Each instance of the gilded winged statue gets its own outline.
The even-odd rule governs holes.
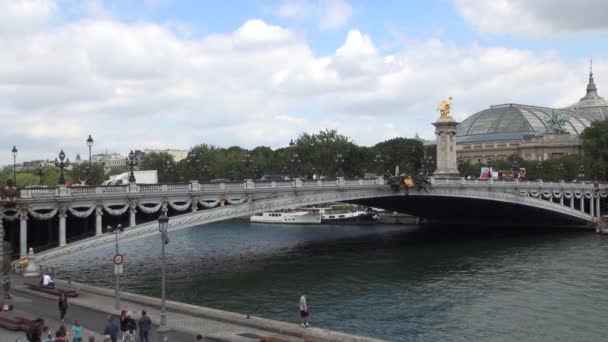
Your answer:
[[[440,120],[452,120],[452,117],[450,116],[451,104],[452,97],[450,96],[449,98],[444,100],[439,104],[438,109],[440,113]]]

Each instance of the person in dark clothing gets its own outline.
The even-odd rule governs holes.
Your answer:
[[[44,320],[41,318],[37,318],[30,326],[26,333],[26,337],[29,342],[41,342],[42,335],[42,331],[44,324]]]
[[[61,292],[59,296],[58,302],[58,306],[60,313],[60,319],[63,323],[65,316],[68,306],[68,302],[67,297],[66,297],[64,292]]]
[[[127,312],[126,310],[122,310],[120,315],[119,320],[121,335],[121,340],[124,335],[124,333],[128,330],[128,326],[127,325],[129,321],[127,316]]]
[[[111,339],[112,342],[117,342],[118,333],[119,327],[115,324],[113,316],[108,316],[108,323],[105,328],[104,331],[104,335],[109,335]]]
[[[146,311],[142,309],[141,316],[138,322],[139,328],[139,334],[140,338],[139,341],[142,342],[149,342],[149,333],[151,326],[151,319],[146,315]]]

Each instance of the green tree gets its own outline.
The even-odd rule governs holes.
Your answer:
[[[172,156],[165,152],[155,153],[157,152],[145,153],[138,167],[142,170],[156,170],[158,174],[158,179],[160,183],[166,183],[175,182],[179,181],[179,177],[178,170],[177,166]]]
[[[581,134],[583,151],[585,157],[588,161],[589,169],[589,176],[596,179],[606,179],[608,171],[608,120],[601,120],[599,121],[593,121],[589,127],[585,128]]]
[[[102,183],[105,179],[104,169],[102,164],[97,164],[99,163],[92,164],[90,168],[88,162],[83,163],[79,164],[73,166],[71,171],[67,172],[66,178],[71,179],[73,183],[78,183],[82,180],[86,180],[85,184],[90,185],[98,185]],[[89,171],[87,174],[87,169]]]

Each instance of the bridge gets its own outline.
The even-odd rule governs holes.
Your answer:
[[[298,180],[270,182],[248,180],[241,182],[201,184],[195,181],[189,183],[115,186],[67,187],[24,189],[20,191],[20,197],[11,205],[5,202],[0,204],[0,231],[18,227],[19,255],[26,256],[31,234],[38,233],[28,228],[28,222],[57,220],[58,243],[55,247],[37,254],[37,261],[48,263],[61,257],[115,243],[114,236],[103,229],[105,223],[115,217],[128,217],[129,226],[121,236],[121,241],[146,237],[158,233],[158,225],[155,218],[161,210],[168,210],[170,214],[169,229],[173,231],[194,226],[262,212],[333,202],[358,203],[414,215],[425,219],[452,222],[519,223],[557,224],[591,228],[600,218],[604,200],[608,195],[608,187],[604,184],[584,182],[565,183],[567,182],[468,180],[461,178],[431,178],[431,186],[426,190],[395,191],[384,178],[366,179]],[[75,229],[84,220],[95,216],[95,234],[67,244],[68,229]],[[138,214],[150,222],[138,224]],[[68,227],[68,217],[73,224]]]

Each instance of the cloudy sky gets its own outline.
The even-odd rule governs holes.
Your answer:
[[[225,147],[238,145],[249,148],[260,145],[279,148],[302,133],[334,128],[365,146],[393,137],[434,136],[430,123],[437,117],[436,106],[442,99],[453,95],[455,116],[460,120],[491,105],[511,102],[551,106],[567,106],[583,96],[591,57],[600,95],[608,96],[608,0],[431,0],[427,1],[301,0],[235,0],[213,1],[185,0],[0,0],[0,117],[2,124],[0,164],[12,163],[10,151],[14,144],[19,148],[19,160],[54,158],[61,148],[69,155],[88,153],[85,141],[89,133],[95,138],[94,153],[105,151],[125,153],[131,149],[160,148],[186,149],[195,144],[207,143]]]

